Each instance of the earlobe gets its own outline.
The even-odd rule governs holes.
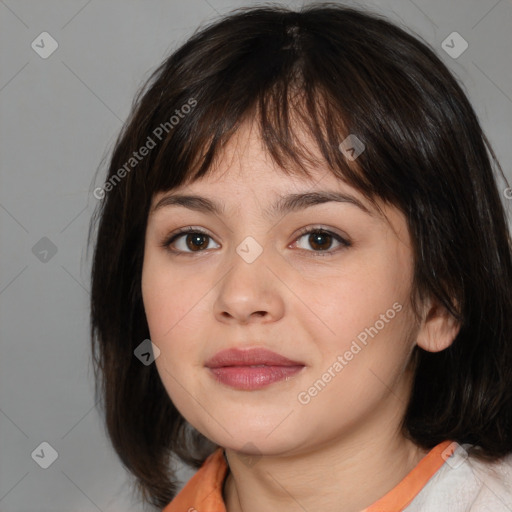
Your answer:
[[[442,306],[433,302],[430,306],[418,331],[416,342],[418,346],[429,352],[438,352],[443,350],[450,346],[460,330],[460,323]]]

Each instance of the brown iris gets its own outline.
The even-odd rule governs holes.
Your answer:
[[[325,250],[329,249],[332,243],[332,235],[322,231],[317,231],[309,234],[308,240],[311,245],[314,249]]]
[[[192,251],[197,253],[196,249],[200,250],[205,249],[208,245],[209,239],[208,235],[203,234],[199,233],[194,233],[186,235],[186,241],[187,247]]]

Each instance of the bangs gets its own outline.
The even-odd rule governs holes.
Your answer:
[[[214,37],[204,42],[199,36],[191,44],[209,46],[193,55],[179,55],[180,59],[195,59],[187,65],[200,69],[189,83],[185,75],[179,77],[180,92],[175,95],[170,78],[167,83],[164,76],[175,77],[180,74],[171,57],[166,69],[156,70],[160,82],[152,89],[160,94],[160,103],[147,128],[162,125],[192,99],[198,105],[168,131],[161,141],[147,172],[144,187],[148,195],[170,190],[198,179],[212,172],[225,146],[243,123],[255,123],[264,147],[272,159],[283,172],[311,177],[308,168],[329,168],[336,177],[358,190],[374,205],[376,196],[388,202],[397,202],[384,165],[378,165],[383,130],[379,113],[397,105],[376,105],[382,85],[376,82],[372,59],[371,42],[369,52],[360,44],[356,51],[362,54],[359,64],[353,62],[354,50],[348,47],[340,53],[339,35],[327,34],[323,37],[298,23],[276,24],[275,16],[265,28],[264,38],[232,31],[233,44],[240,48],[238,54],[227,61],[222,45],[216,46]],[[245,44],[240,43],[241,36],[246,39]],[[399,152],[392,148],[398,158]]]
[[[293,77],[283,75],[274,77],[274,81],[262,84],[254,95],[247,91],[243,82],[238,88],[245,93],[238,97],[228,88],[205,108],[200,109],[182,122],[177,128],[166,137],[151,169],[153,176],[153,193],[164,191],[192,182],[213,173],[225,147],[243,124],[251,124],[257,129],[264,148],[275,164],[287,175],[297,175],[311,178],[310,169],[327,168],[339,179],[359,190],[370,200],[373,196],[371,186],[362,174],[360,166],[353,160],[346,157],[339,145],[351,134],[344,120],[344,114],[337,103],[321,85],[305,81],[304,77],[296,75],[302,71],[292,68]],[[241,67],[239,74],[243,77],[245,69]],[[177,140],[183,140],[186,144],[177,144]]]

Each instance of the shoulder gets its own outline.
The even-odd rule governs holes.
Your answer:
[[[471,510],[479,511],[508,512],[512,511],[512,453],[494,462],[485,462],[469,458],[468,461],[475,479],[479,485],[479,491],[475,498],[474,506]]]
[[[467,450],[471,445],[459,445],[451,457],[447,458],[443,465],[430,480],[404,512],[441,512],[445,511],[454,512],[512,512],[512,453],[494,462],[486,462],[478,459],[468,454]]]

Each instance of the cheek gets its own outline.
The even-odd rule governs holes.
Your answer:
[[[319,325],[318,319],[310,315],[312,321],[301,319],[317,345],[321,354],[320,368],[327,372],[337,362],[344,368],[338,372],[331,370],[337,377],[332,388],[332,399],[336,401],[334,389],[341,393],[346,386],[371,394],[378,391],[383,382],[392,383],[402,372],[412,348],[412,329],[414,321],[409,305],[412,277],[412,260],[409,254],[398,246],[391,246],[389,251],[380,251],[380,258],[363,257],[342,274],[323,281],[324,286],[309,287],[309,296],[314,302],[314,308],[326,328],[322,328],[323,335],[314,333],[313,325]],[[339,355],[343,359],[340,364]]]
[[[202,300],[207,292],[208,288],[204,280],[197,274],[184,275],[170,269],[159,258],[150,256],[144,261],[141,286],[145,313],[152,339],[157,345],[166,344],[181,330],[194,323],[197,327],[197,315],[201,312],[204,305]]]
[[[407,264],[388,264],[390,262],[373,260],[370,264],[355,266],[342,274],[325,280],[321,283],[305,283],[301,294],[307,298],[313,312],[318,312],[318,317],[323,320],[329,335],[341,340],[349,340],[365,329],[379,322],[378,327],[384,321],[388,331],[388,326],[395,323],[394,319],[404,315],[396,310],[404,309],[409,300],[411,275]],[[378,321],[381,315],[385,316],[384,320]]]
[[[160,355],[155,361],[156,367],[168,395],[183,416],[195,425],[201,425],[201,414],[190,399],[191,395],[200,396],[207,392],[203,387],[200,379],[195,377],[202,372],[202,345],[204,340],[199,334],[204,328],[206,319],[211,312],[208,308],[208,285],[201,273],[186,274],[170,270],[168,263],[155,261],[159,258],[146,260],[143,270],[141,287],[151,341],[160,349]]]

